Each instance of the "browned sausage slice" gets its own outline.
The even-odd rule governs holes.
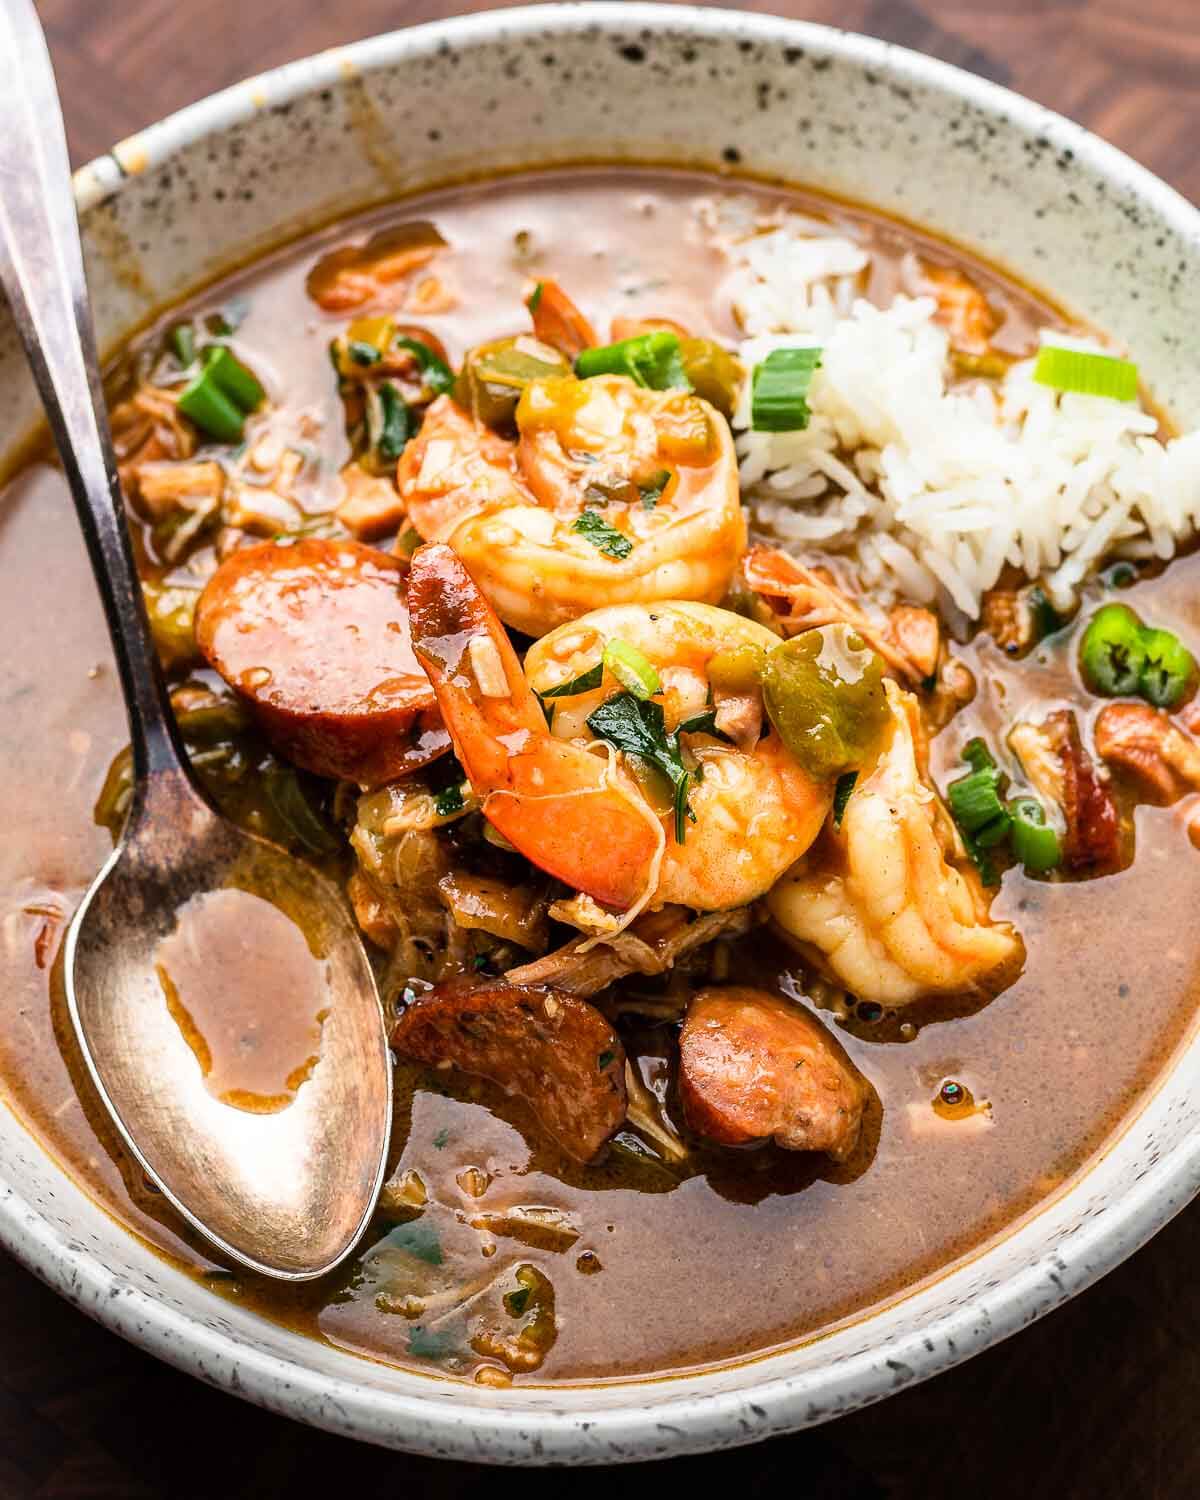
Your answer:
[[[450,1064],[464,1072],[484,1076],[528,1104],[544,1128],[572,1158],[589,1162],[624,1121],[626,1111],[625,1054],[618,1037],[597,1009],[575,996],[543,987],[496,984],[481,987],[469,981],[442,985],[411,1002],[391,1032],[392,1049],[427,1065]]]
[[[394,779],[443,754],[450,747],[427,676],[413,653],[402,566],[390,556],[354,542],[309,538],[287,545],[268,543],[234,552],[208,581],[196,612],[196,641],[205,658],[250,705],[268,738],[285,756],[311,771],[373,787]]]
[[[868,1086],[821,1024],[800,1008],[758,989],[735,986],[701,990],[691,1001],[680,1036],[680,1092],[689,1127],[719,1144],[738,1145],[773,1137],[779,1145],[791,1150],[822,1151],[843,1161],[857,1145]]]

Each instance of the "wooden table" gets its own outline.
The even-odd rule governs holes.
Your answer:
[[[1200,1209],[1199,1203],[1178,1218],[1142,1253],[1065,1309],[964,1367],[825,1428],[748,1450],[629,1471],[617,1483],[726,1484],[765,1493],[774,1485],[800,1500],[915,1500],[1020,1496],[1019,1500],[1179,1500],[1200,1494]],[[385,1454],[269,1416],[172,1371],[83,1318],[14,1264],[0,1260],[0,1500],[255,1500],[335,1494],[465,1496],[494,1482],[486,1470]],[[1200,195],[1200,0],[868,0],[778,0],[759,7],[863,30],[928,52],[1005,83],[1092,126],[1195,199]],[[167,111],[262,68],[395,26],[490,6],[426,0],[247,0],[40,0],[66,106],[72,154],[79,163]],[[564,1485],[586,1500],[614,1476],[582,1470],[571,1477],[532,1472],[520,1482],[545,1494]]]

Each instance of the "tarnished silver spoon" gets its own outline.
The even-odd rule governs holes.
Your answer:
[[[284,850],[243,832],[215,812],[191,776],[157,663],[125,525],[94,340],[60,109],[47,49],[31,0],[5,0],[0,7],[0,97],[5,101],[0,143],[0,279],[34,374],[74,499],[104,606],[129,717],[135,789],[123,837],[73,917],[64,946],[67,1003],[90,1076],[129,1148],[178,1211],[232,1258],[271,1276],[301,1280],[329,1270],[351,1249],[371,1214],[383,1175],[391,1115],[390,1063],[378,993],[358,932],[335,886]]]

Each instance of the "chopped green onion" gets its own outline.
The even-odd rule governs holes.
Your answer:
[[[781,348],[773,351],[755,367],[752,375],[751,424],[754,430],[772,432],[796,431],[806,429],[811,415],[807,398],[813,375],[821,363],[822,350],[818,348]]]
[[[1056,868],[1061,863],[1062,851],[1059,836],[1055,829],[1047,825],[1044,807],[1035,797],[1022,796],[1009,800],[1008,809],[1012,822],[1012,847],[1015,858],[1032,874],[1045,873]]]
[[[845,810],[858,778],[859,774],[857,770],[846,772],[839,776],[835,788],[832,809],[834,826],[840,828]]]
[[[246,414],[253,412],[265,398],[265,390],[255,376],[232,353],[226,346],[211,346],[204,354],[204,371],[222,392]]]
[[[454,384],[454,374],[448,365],[423,341],[407,336],[400,336],[394,339],[394,347],[405,350],[413,355],[422,374],[425,386],[434,394],[442,394],[448,392]]]
[[[194,361],[196,356],[196,348],[194,330],[191,323],[179,323],[171,331],[169,337],[170,346],[178,361],[184,367],[190,366]]]
[[[995,760],[984,740],[980,737],[974,737],[963,748],[961,752],[961,758],[971,766],[974,771],[990,770],[995,771],[997,768]]]
[[[995,820],[1007,818],[997,791],[998,773],[993,770],[984,769],[971,772],[950,784],[947,789],[947,796],[951,811],[956,821],[965,834],[976,835]]]
[[[1126,402],[1136,400],[1138,392],[1138,370],[1135,364],[1116,357],[1046,344],[1040,348],[1034,371],[1035,382],[1062,392],[1104,397]]]
[[[355,364],[362,366],[369,366],[379,362],[382,358],[380,350],[375,346],[362,340],[350,339],[347,345],[347,351],[350,358]]]
[[[621,685],[640,699],[648,699],[662,691],[662,684],[658,674],[652,663],[639,649],[620,639],[613,639],[606,643],[603,654],[603,664]]]
[[[596,510],[586,509],[576,518],[571,530],[583,536],[603,554],[618,561],[626,558],[633,550],[633,541],[611,525]]]
[[[224,393],[210,376],[210,371],[205,369],[192,379],[179,396],[178,410],[208,436],[221,443],[238,443],[244,435],[245,412]]]
[[[692,388],[683,367],[678,336],[670,331],[655,331],[597,348],[584,350],[576,359],[575,370],[579,378],[584,379],[606,374],[626,375],[641,387],[661,390],[680,388],[686,390]]]
[[[540,304],[543,293],[543,283],[539,281],[535,285],[526,302],[526,306],[531,314],[536,312]]]
[[[573,696],[593,690],[601,685],[603,677],[603,662],[600,662],[575,678],[542,692],[538,696],[544,700]]]

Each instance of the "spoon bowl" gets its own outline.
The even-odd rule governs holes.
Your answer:
[[[167,773],[151,776],[130,814],[123,839],[81,903],[67,932],[65,952],[66,1001],[92,1081],[130,1149],[176,1209],[228,1255],[259,1272],[295,1281],[318,1276],[345,1258],[366,1226],[382,1181],[391,1113],[390,1062],[378,1016],[373,975],[349,913],[329,882],[312,868],[215,814],[186,778]],[[316,1059],[292,1093],[233,1106],[207,1086],[205,1058],[210,1078],[220,1067],[213,1040],[198,1030],[186,985],[174,1006],[166,955],[183,915],[214,892],[241,892],[247,943],[261,943],[260,966],[278,952],[280,923],[292,926],[311,969],[310,983],[281,984],[255,1001],[280,1012],[270,1019],[318,1031]],[[219,1005],[238,983],[235,954],[221,964],[220,936],[214,933],[216,952],[201,951],[202,962],[212,965],[211,993]],[[256,1047],[253,1022],[241,1050]]]

